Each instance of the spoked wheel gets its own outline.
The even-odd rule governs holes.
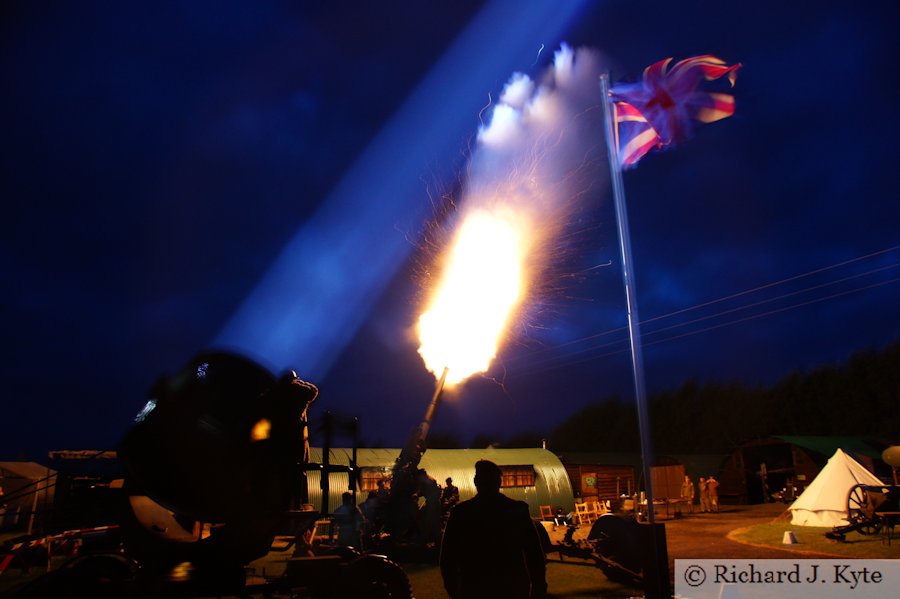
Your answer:
[[[873,535],[880,531],[882,524],[881,520],[875,515],[875,508],[870,495],[868,485],[857,484],[850,489],[848,497],[847,509],[849,522],[854,525],[859,532],[864,535]]]

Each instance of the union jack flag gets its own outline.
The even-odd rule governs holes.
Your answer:
[[[634,107],[626,102],[614,102],[613,106],[614,110],[616,143],[619,148],[619,157],[622,167],[632,167],[648,152],[663,145],[658,134],[643,115]]]
[[[647,152],[683,141],[691,135],[694,122],[709,123],[734,115],[735,104],[733,95],[698,89],[702,80],[713,81],[725,76],[733,88],[741,64],[729,65],[715,56],[703,55],[679,61],[669,68],[672,57],[650,65],[644,70],[642,82],[616,85],[609,91],[615,110],[616,133],[622,167],[634,166]]]

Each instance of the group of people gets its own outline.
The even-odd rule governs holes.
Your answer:
[[[706,513],[719,511],[719,497],[718,492],[719,482],[711,475],[708,477],[700,477],[698,485],[699,489],[699,496],[700,512]],[[681,497],[682,501],[687,503],[691,512],[693,511],[695,496],[695,486],[690,476],[685,475],[681,488]]]
[[[449,477],[441,491],[440,504],[447,518],[440,547],[439,563],[444,585],[451,599],[470,599],[504,597],[512,599],[543,599],[547,595],[545,555],[527,503],[512,499],[500,492],[502,471],[495,463],[480,459],[475,465],[474,483],[477,495],[465,501],[460,501],[459,490]],[[365,521],[366,501],[362,510],[354,504],[352,493],[344,493],[342,506],[335,511],[334,518],[338,528],[337,543],[357,546]]]
[[[382,524],[382,512],[388,501],[389,492],[386,487],[384,479],[377,482],[377,490],[369,491],[366,500],[357,507],[352,493],[346,491],[342,496],[342,504],[334,511],[333,520],[335,528],[333,541],[338,545],[367,548],[374,537],[378,535]],[[415,494],[414,499],[424,499],[415,518],[415,525],[420,541],[425,545],[435,544],[439,539],[441,524],[445,522],[450,511],[460,501],[459,490],[454,484],[451,477],[446,477],[445,486],[441,488],[424,470],[418,469]]]

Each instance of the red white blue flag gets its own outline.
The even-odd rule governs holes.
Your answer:
[[[709,123],[731,116],[735,109],[734,97],[730,94],[699,89],[701,82],[717,80],[725,76],[733,88],[741,64],[729,65],[717,57],[706,55],[680,60],[669,69],[672,57],[655,63],[644,70],[642,82],[616,85],[609,91],[615,110],[616,133],[622,167],[634,166],[647,152],[683,141],[690,136],[695,122]]]

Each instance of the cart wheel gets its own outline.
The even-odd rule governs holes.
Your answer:
[[[860,534],[867,535],[873,535],[880,531],[882,524],[881,520],[877,518],[874,512],[874,506],[872,505],[866,485],[858,484],[851,488],[848,495],[848,520],[851,524],[855,525]]]
[[[872,535],[877,534],[880,530],[882,526],[882,522],[879,520],[871,520],[862,525],[857,529],[861,534],[866,535]]]
[[[848,520],[853,521],[858,521],[868,519],[870,514],[867,513],[868,495],[864,485],[856,484],[849,490],[847,504]]]

